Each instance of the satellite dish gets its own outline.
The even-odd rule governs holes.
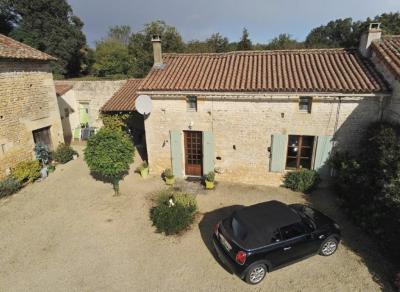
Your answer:
[[[136,111],[143,115],[147,115],[151,113],[152,107],[152,102],[150,97],[146,95],[139,95],[136,99],[135,103]]]

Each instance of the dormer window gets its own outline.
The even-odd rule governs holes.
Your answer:
[[[195,96],[188,96],[186,97],[187,111],[197,111],[197,97]]]
[[[311,113],[312,101],[312,97],[308,97],[302,96],[303,97],[299,97],[299,111],[302,112]]]

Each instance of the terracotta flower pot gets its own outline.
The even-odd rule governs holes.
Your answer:
[[[175,178],[174,177],[170,178],[165,177],[165,181],[167,185],[173,185],[175,181]]]
[[[145,178],[146,177],[149,175],[149,168],[145,168],[141,170],[140,169],[140,173],[141,177]]]

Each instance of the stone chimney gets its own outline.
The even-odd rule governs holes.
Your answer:
[[[381,39],[382,31],[380,28],[381,23],[370,23],[368,31],[362,34],[359,45],[359,50],[361,54],[365,57],[369,57],[370,55],[370,46],[372,42],[372,41],[379,40]]]
[[[162,53],[161,40],[160,36],[156,35],[155,34],[152,38],[153,48],[154,62],[153,66],[157,68],[162,68],[164,64],[163,65]]]

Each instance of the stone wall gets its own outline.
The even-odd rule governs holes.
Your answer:
[[[381,103],[380,98],[375,96],[367,97],[348,96],[344,97],[325,96],[313,97],[312,109],[311,113],[299,112],[298,96],[277,95],[273,96],[263,95],[246,96],[216,95],[198,96],[198,112],[188,112],[186,107],[185,96],[164,96],[152,94],[153,110],[145,122],[147,147],[150,169],[153,174],[159,174],[166,168],[171,167],[169,135],[169,130],[189,130],[189,125],[193,131],[212,131],[215,139],[215,166],[222,169],[225,173],[217,176],[217,180],[239,181],[258,184],[279,184],[282,174],[269,172],[270,159],[271,135],[279,133],[290,135],[332,135],[336,132],[337,147],[352,151],[357,151],[359,138],[368,124],[379,119],[381,115],[380,109]]]
[[[64,84],[73,85],[72,89],[67,92],[63,95],[58,97],[58,102],[61,115],[63,117],[64,129],[68,129],[70,126],[71,131],[67,131],[64,134],[67,141],[72,134],[72,130],[80,126],[79,113],[79,103],[88,103],[89,105],[90,126],[97,127],[102,127],[101,121],[99,118],[99,112],[101,108],[113,95],[120,87],[126,83],[126,80],[119,80],[117,81],[56,81],[55,84]],[[69,113],[69,117],[65,118],[65,112],[67,109]]]
[[[34,158],[34,143],[32,131],[50,126],[51,140],[53,148],[64,141],[52,75],[48,64],[41,62],[37,62],[22,60],[17,61],[0,59],[0,177],[4,177],[8,169],[13,167],[19,162],[23,160]]]

